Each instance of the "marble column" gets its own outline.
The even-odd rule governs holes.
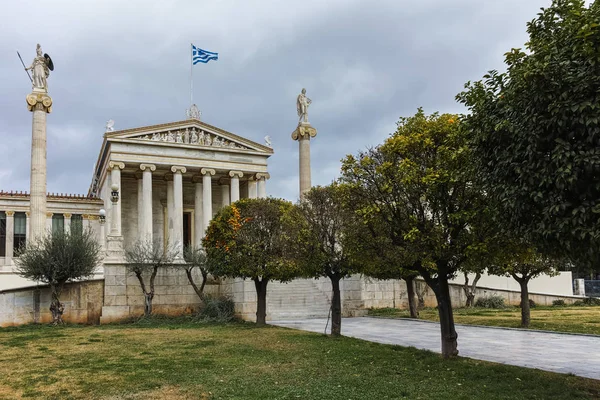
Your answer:
[[[53,213],[51,212],[47,212],[46,215],[46,222],[45,220],[46,227],[45,232],[47,232],[51,233],[52,231]]]
[[[102,250],[105,250],[106,248],[106,241],[105,224],[105,220],[101,218],[99,222],[100,226],[100,238],[99,243]]]
[[[30,213],[28,210],[26,213],[25,211],[26,219],[26,244],[30,243],[31,238],[30,235]]]
[[[270,178],[270,174],[268,173],[260,173],[256,174],[256,176],[257,181],[258,179],[257,190],[257,194],[258,198],[265,198],[267,197],[266,190],[266,180]]]
[[[183,239],[183,176],[182,174],[186,172],[186,167],[182,166],[172,166],[171,169],[173,173],[173,220],[172,218],[173,224],[175,255],[176,260],[183,260],[183,250],[184,246]]]
[[[173,175],[169,173],[164,176],[165,181],[167,181],[167,214],[165,218],[167,227],[167,236],[164,242],[170,246],[173,245],[174,237],[172,220],[174,212],[174,198],[173,185],[172,183],[173,179]]]
[[[215,169],[203,168],[200,171],[203,176],[203,223],[202,236],[206,235],[205,234],[211,219],[212,219],[212,178],[215,174]]]
[[[292,134],[292,139],[299,141],[299,182],[300,198],[311,188],[311,177],[310,154],[310,141],[311,137],[315,137],[317,134],[317,130],[308,123],[303,123],[299,124],[296,130]]]
[[[6,250],[5,255],[7,260],[13,259],[14,253],[14,211],[5,211],[6,217]]]
[[[230,191],[231,195],[230,196],[230,202],[233,203],[239,200],[240,198],[240,193],[239,180],[242,176],[243,178],[243,173],[240,171],[231,171],[229,172],[230,180],[230,187],[231,185]]]
[[[153,238],[153,218],[152,195],[152,172],[156,170],[156,166],[152,164],[141,164],[140,168],[142,171],[142,182],[141,221],[140,238],[149,242],[152,242]]]
[[[64,232],[66,233],[70,233],[71,222],[71,218],[72,214],[68,213],[64,213],[63,215],[64,219]]]
[[[122,162],[109,161],[109,167],[111,171],[111,186],[116,185],[119,194],[119,198],[117,202],[112,202],[111,230],[111,236],[122,236],[121,225],[122,227],[121,214],[121,208],[123,193],[122,194],[121,177],[121,170],[125,168],[125,164]],[[113,190],[110,187],[109,190]]]
[[[202,176],[194,176],[192,180],[195,185],[194,210],[194,246],[197,248],[202,246],[203,230],[203,191]]]
[[[142,203],[143,199],[143,185],[142,172],[138,170],[135,175],[137,186],[137,236],[138,240],[145,240],[143,233],[143,227],[142,229],[143,219],[142,211],[143,209]]]
[[[52,112],[52,99],[44,92],[34,89],[33,93],[29,94],[26,98],[28,110],[32,112],[32,136],[31,159],[30,190],[31,234],[33,238],[39,238],[46,232],[46,214],[47,210],[46,189],[46,178],[47,170],[46,166],[47,150],[46,127],[46,114]]]
[[[222,202],[221,206],[224,207],[230,205],[230,185],[226,183],[225,179],[223,178],[220,183],[221,191],[221,196]]]
[[[257,180],[253,177],[251,177],[248,181],[248,198],[253,199],[257,198],[258,197],[257,192]]]

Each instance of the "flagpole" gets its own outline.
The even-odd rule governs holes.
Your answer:
[[[190,90],[190,107],[193,103],[193,77],[192,73],[193,69],[193,45],[194,44],[190,43]]]

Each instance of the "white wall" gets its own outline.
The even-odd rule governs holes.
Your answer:
[[[531,280],[528,286],[530,293],[535,293],[556,295],[569,296],[573,296],[572,275],[571,271],[564,271],[553,277],[545,275],[540,276]],[[520,291],[520,287],[517,281],[510,277],[496,276],[483,274],[477,285],[479,287],[486,287],[492,289]],[[464,284],[464,274],[459,274],[456,278],[450,282]],[[469,274],[469,283],[473,281],[475,274]]]

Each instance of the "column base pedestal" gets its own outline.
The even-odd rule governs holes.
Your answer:
[[[116,236],[108,235],[106,238],[106,249],[105,247],[106,255],[106,261],[114,262],[116,261],[118,262],[123,261],[124,257],[123,236]]]

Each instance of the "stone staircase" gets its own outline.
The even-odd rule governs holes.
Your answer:
[[[330,309],[331,285],[328,279],[322,279],[318,280],[310,279],[298,279],[287,283],[269,282],[267,292],[267,320],[286,320],[316,318],[327,318]]]

